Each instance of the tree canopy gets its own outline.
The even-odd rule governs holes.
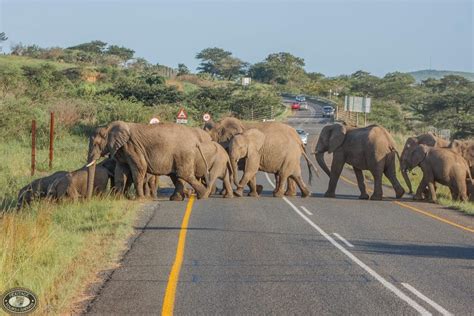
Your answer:
[[[213,47],[215,48],[208,48],[204,49],[196,55],[197,60],[198,59],[202,61],[197,69],[200,73],[208,73],[215,77],[223,79],[230,80],[235,78],[245,73],[245,68],[249,65],[238,58],[232,56],[232,53],[221,48]]]

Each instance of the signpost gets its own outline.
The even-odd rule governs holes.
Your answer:
[[[250,85],[251,81],[251,78],[249,77],[242,77],[242,86],[246,86]]]
[[[209,113],[205,113],[203,116],[203,120],[206,122],[207,122],[211,120],[211,115]]]
[[[159,124],[160,122],[158,118],[154,117],[150,120],[149,124]]]
[[[177,116],[176,123],[181,124],[187,124],[188,122],[188,116],[184,108],[181,108],[178,113]]]
[[[345,96],[344,111],[352,112],[356,112],[356,127],[358,124],[358,114],[360,113],[364,113],[364,124],[366,127],[367,119],[366,114],[371,112],[371,98],[365,97]]]

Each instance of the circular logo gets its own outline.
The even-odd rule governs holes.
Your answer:
[[[29,290],[24,288],[14,288],[9,290],[2,295],[2,307],[7,313],[20,314],[24,314],[32,312],[37,306],[37,299],[35,294]]]
[[[203,120],[206,122],[208,122],[211,118],[210,114],[209,113],[205,113],[203,116]]]
[[[159,124],[160,122],[158,118],[154,117],[150,120],[149,124]]]

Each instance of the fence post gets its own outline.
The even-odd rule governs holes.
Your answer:
[[[35,165],[36,147],[36,121],[34,120],[32,120],[32,142],[31,161],[31,176],[33,176],[35,172]]]
[[[54,112],[51,112],[50,115],[50,129],[49,148],[49,169],[52,169],[53,160],[54,142],[54,123],[55,125],[54,116]]]

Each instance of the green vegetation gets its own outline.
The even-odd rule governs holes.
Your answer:
[[[451,71],[429,70],[418,70],[420,71],[409,72],[408,74],[415,78],[416,82],[420,83],[421,82],[428,79],[432,78],[433,79],[438,79],[438,80],[444,77],[451,75],[460,76],[465,78],[471,81],[474,81],[474,73],[470,72]]]

